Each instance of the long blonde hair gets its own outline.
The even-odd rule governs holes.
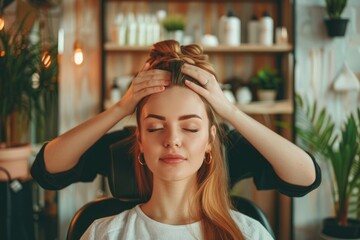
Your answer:
[[[212,159],[209,164],[203,163],[197,174],[197,179],[198,187],[190,209],[190,215],[196,219],[201,219],[202,232],[205,239],[245,239],[230,214],[231,204],[228,188],[228,181],[226,167],[221,148],[220,138],[218,133],[212,143],[213,145],[211,149]],[[156,43],[150,53],[150,57],[148,60],[151,69],[161,69],[171,71],[171,84],[176,85],[183,86],[185,77],[198,84],[196,80],[181,73],[181,67],[183,63],[195,65],[213,74],[214,70],[200,46],[195,44],[180,47],[179,43],[173,40],[168,40]],[[150,198],[152,191],[152,173],[147,167],[135,162],[136,178],[140,194],[146,201]],[[205,104],[207,113],[209,120],[209,133],[211,126],[215,125],[219,133],[219,129],[215,113],[207,102],[202,98]],[[148,98],[144,98],[138,105],[136,110],[138,128],[137,135],[139,138],[140,121],[140,114],[142,109]],[[141,155],[137,145],[135,146],[135,160]]]

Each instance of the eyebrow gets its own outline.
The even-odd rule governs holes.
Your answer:
[[[194,114],[190,114],[188,115],[184,115],[179,117],[178,119],[181,120],[186,120],[192,118],[197,118],[202,120],[202,118],[198,115]],[[163,116],[155,114],[150,114],[146,116],[145,119],[152,118],[158,119],[164,121],[167,119]]]

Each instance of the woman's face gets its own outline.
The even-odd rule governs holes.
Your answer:
[[[140,121],[141,125],[140,130],[139,143],[140,151],[144,153],[146,164],[152,172],[154,178],[160,179],[166,181],[178,181],[194,177],[196,173],[203,163],[205,152],[211,151],[211,145],[209,135],[209,120],[206,113],[205,104],[197,94],[191,90],[184,87],[172,86],[164,91],[150,96],[148,100],[144,105],[140,117]],[[212,140],[215,136],[215,127],[211,127]]]

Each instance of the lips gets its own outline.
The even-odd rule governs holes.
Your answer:
[[[160,160],[166,163],[179,163],[186,160],[187,159],[183,156],[178,154],[167,154],[162,156],[161,155]]]

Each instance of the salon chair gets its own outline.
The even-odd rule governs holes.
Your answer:
[[[127,152],[133,145],[134,138],[130,138],[118,142],[110,146],[111,158],[112,158],[110,166],[111,172],[108,178],[108,182],[112,197],[99,198],[86,204],[76,212],[69,226],[67,236],[67,240],[78,240],[95,219],[118,214],[118,213],[132,208],[141,202],[137,189],[134,170],[134,164],[132,155]],[[271,226],[264,213],[255,203],[245,198],[238,196],[231,196],[233,205],[238,211],[259,221],[268,231],[274,238],[274,233]],[[119,156],[128,156],[121,159],[119,159]]]

